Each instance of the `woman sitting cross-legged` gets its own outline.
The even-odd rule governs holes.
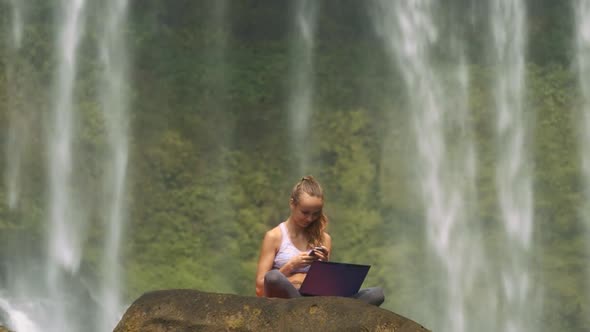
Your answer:
[[[289,202],[290,210],[290,216],[283,222],[266,233],[262,242],[256,277],[256,294],[260,296],[284,298],[293,298],[301,296],[299,289],[309,269],[310,264],[315,260],[328,261],[331,253],[331,238],[325,231],[328,221],[327,216],[322,212],[324,201],[323,191],[319,183],[311,176],[306,176],[294,186]],[[384,295],[382,289],[378,287],[362,289],[352,297],[373,305],[380,306],[384,301]]]

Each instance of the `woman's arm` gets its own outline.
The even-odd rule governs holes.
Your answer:
[[[332,244],[330,235],[328,233],[324,233],[324,242],[323,246],[326,247],[327,251],[327,258],[328,262],[330,260]]]
[[[256,277],[256,296],[264,296],[264,277],[266,273],[272,269],[274,259],[280,245],[281,238],[280,229],[274,228],[273,230],[267,231],[262,242],[259,258]]]

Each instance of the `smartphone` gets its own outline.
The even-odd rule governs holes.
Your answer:
[[[309,253],[310,256],[314,256],[316,255],[315,251],[320,251],[325,254],[326,253],[326,249],[324,247],[318,246],[319,247],[314,247]]]

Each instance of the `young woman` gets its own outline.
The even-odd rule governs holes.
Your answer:
[[[305,277],[311,263],[315,260],[329,261],[331,251],[331,237],[325,232],[328,222],[328,218],[323,212],[324,196],[320,184],[311,176],[305,176],[293,188],[289,202],[290,210],[290,216],[283,222],[266,233],[262,242],[256,278],[256,295],[261,296],[287,298],[292,298],[301,296],[298,290]],[[379,288],[367,288],[360,291],[353,297],[378,306],[384,301],[383,291]]]

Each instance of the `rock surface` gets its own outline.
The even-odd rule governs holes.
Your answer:
[[[273,299],[201,292],[194,290],[164,290],[146,293],[136,300],[128,309],[113,332],[165,332],[226,331],[367,331],[424,332],[428,330],[415,322],[384,309],[369,305],[354,299],[334,297],[305,297],[294,299]]]

